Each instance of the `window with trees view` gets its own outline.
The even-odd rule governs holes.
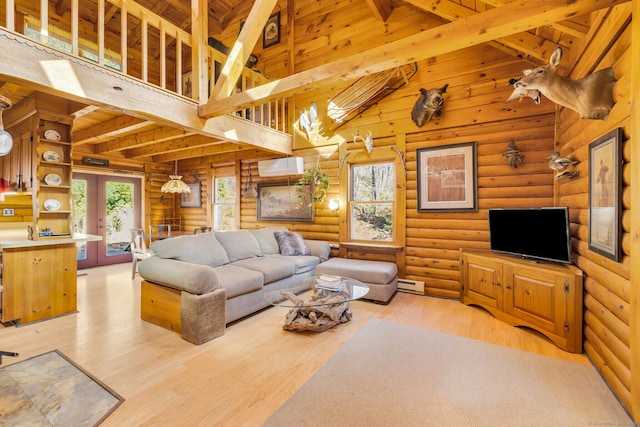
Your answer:
[[[236,228],[236,209],[237,187],[235,177],[214,177],[213,217],[214,230],[232,230]]]
[[[394,163],[389,163],[359,164],[351,166],[350,213],[350,236],[351,240],[374,241],[381,241],[386,242],[393,241],[395,181]]]

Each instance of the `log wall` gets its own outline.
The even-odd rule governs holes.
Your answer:
[[[457,298],[460,290],[458,252],[460,248],[487,248],[489,244],[487,210],[496,207],[568,206],[570,211],[572,246],[575,264],[584,271],[584,349],[625,407],[630,410],[632,396],[630,334],[631,283],[630,279],[631,249],[631,146],[633,139],[630,131],[631,31],[629,27],[631,3],[624,3],[603,17],[601,28],[579,42],[585,45],[581,58],[565,58],[564,71],[576,79],[601,68],[613,67],[618,81],[615,88],[616,105],[606,121],[582,120],[575,112],[560,108],[544,97],[540,106],[527,99],[520,102],[504,103],[511,91],[508,80],[519,75],[521,70],[539,65],[510,55],[489,45],[476,46],[419,63],[419,71],[408,84],[339,128],[325,116],[320,125],[309,137],[297,131],[294,136],[295,155],[305,157],[305,169],[318,165],[331,176],[331,184],[327,198],[338,198],[346,183],[337,178],[340,147],[346,144],[348,150],[359,150],[353,144],[353,135],[372,132],[376,150],[394,144],[403,148],[407,169],[405,182],[398,184],[406,186],[406,243],[403,253],[404,277],[424,281],[428,295]],[[588,144],[618,126],[624,130],[624,156],[622,261],[616,262],[589,250],[588,239]],[[421,213],[417,211],[417,184],[416,149],[477,141],[478,212]],[[339,24],[337,15],[329,14],[311,23],[311,17],[296,17],[296,46],[305,46],[288,59],[296,62],[290,66],[298,71],[327,61],[327,55],[352,54],[349,43],[337,41],[345,29],[331,33]],[[326,203],[316,208],[314,223],[282,223],[307,237],[339,242],[348,238],[340,234],[342,217],[330,211]],[[409,118],[420,88],[440,87],[449,83],[442,117],[419,128]],[[245,152],[221,158],[199,159],[202,170],[228,161],[239,166],[242,185],[246,182],[248,168],[252,168],[254,183],[282,181],[282,178],[260,178],[257,173],[258,152]],[[556,181],[546,158],[553,150],[577,160],[578,177]],[[256,201],[242,196],[240,211],[240,228],[255,228],[278,223],[256,221]],[[315,102],[325,112],[328,98],[345,87],[297,95],[295,102],[297,111]],[[524,155],[524,161],[517,169],[511,167],[502,155],[511,138]],[[206,212],[194,211],[191,225],[204,225],[207,221]],[[381,253],[359,251],[353,256],[380,260]],[[281,60],[286,57],[279,46],[271,48]],[[337,1],[335,8],[348,8],[346,1]],[[203,198],[208,201],[207,189],[203,186]]]
[[[615,105],[606,121],[580,119],[577,113],[567,109],[560,110],[556,126],[557,144],[560,152],[580,161],[576,168],[580,171],[578,178],[556,184],[556,205],[569,207],[571,216],[574,262],[584,273],[584,349],[625,407],[631,409],[631,371],[630,326],[631,291],[630,268],[631,261],[630,242],[631,207],[630,202],[631,145],[633,141],[630,130],[631,111],[630,107],[631,57],[632,53],[630,19],[631,3],[615,8],[578,61],[572,72],[575,77],[581,77],[593,70],[613,67],[617,82],[614,91]],[[621,262],[616,262],[589,249],[589,169],[589,144],[601,136],[617,128],[622,128],[624,136],[622,142],[623,160],[622,207]]]

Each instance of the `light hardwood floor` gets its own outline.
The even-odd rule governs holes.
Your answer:
[[[127,400],[105,421],[104,426],[219,426],[259,426],[370,319],[377,318],[448,333],[581,363],[590,363],[585,355],[570,354],[559,349],[544,337],[528,329],[510,327],[479,308],[466,306],[454,300],[398,293],[387,306],[357,300],[351,304],[354,314],[352,321],[322,333],[299,333],[283,331],[282,325],[287,308],[270,308],[228,326],[225,336],[199,346],[183,341],[178,334],[141,321],[139,308],[140,278],[131,280],[131,264],[123,264],[84,270],[78,280],[78,313],[25,326],[0,328],[0,349],[20,352],[20,358],[3,358],[4,366],[57,348]]]

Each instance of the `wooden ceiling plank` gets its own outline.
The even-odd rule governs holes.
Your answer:
[[[153,124],[151,121],[129,116],[122,115],[96,125],[73,131],[71,137],[74,145],[80,145],[101,140],[102,139],[112,138],[123,133],[135,131]]]
[[[193,135],[193,133],[177,128],[166,126],[162,126],[149,130],[140,132],[100,143],[94,145],[94,153],[98,154],[118,151],[122,151],[147,146],[152,146],[158,143],[179,138]]]
[[[136,158],[169,153],[173,153],[187,149],[217,144],[221,144],[220,140],[215,139],[199,135],[190,135],[190,136],[168,140],[163,142],[155,143],[151,146],[141,147],[125,150],[124,153],[125,157],[130,158]]]
[[[223,143],[225,144],[220,144],[180,151],[175,153],[158,155],[153,156],[153,162],[168,162],[176,160],[199,158],[201,159],[205,156],[216,156],[217,161],[221,155],[227,155],[255,149],[253,146],[247,145],[241,145],[233,143]]]
[[[394,42],[379,46],[349,57],[301,72],[219,100],[213,99],[199,107],[199,115],[203,118],[234,111],[240,108],[258,105],[270,99],[304,93],[314,88],[333,81],[348,82],[365,75],[382,71],[398,66],[418,61],[526,31],[536,27],[625,2],[617,0],[587,0],[569,3],[564,0],[522,0],[513,3],[430,29]]]
[[[526,56],[536,58],[544,61],[558,45],[544,38],[529,32],[522,32],[495,40],[511,48],[522,53]],[[480,13],[451,1],[442,1],[435,4],[428,8],[420,0],[407,0],[407,2],[424,11],[432,13],[449,21],[454,21],[470,17]]]
[[[566,33],[575,37],[581,38],[585,36],[588,30],[588,27],[582,26],[568,20],[564,20],[549,24],[553,28],[564,33]],[[509,0],[480,0],[481,3],[495,7],[499,7],[504,5],[510,2]]]
[[[368,5],[372,10],[377,19],[381,20],[381,21],[385,23],[392,11],[392,6],[388,0],[367,0]]]
[[[253,49],[262,35],[264,27],[278,0],[257,0],[254,4],[237,39],[233,45],[226,61],[222,69],[220,77],[216,82],[211,93],[211,98],[215,99],[228,96],[236,90],[236,83],[242,72],[244,65],[247,61]]]

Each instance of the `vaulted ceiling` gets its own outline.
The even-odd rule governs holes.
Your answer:
[[[364,16],[373,17],[373,25],[386,26],[394,22],[394,11],[407,8],[423,17],[426,24],[403,38],[380,39],[379,45],[372,45],[370,39],[354,51],[352,46],[345,56],[327,54],[325,60],[307,68],[288,64],[293,73],[272,76],[273,84],[212,100],[198,110],[194,104],[193,111],[204,119],[253,105],[275,97],[292,96],[326,84],[351,81],[363,75],[430,58],[480,43],[488,43],[515,56],[528,58],[533,62],[544,62],[556,46],[565,47],[565,57],[577,57],[593,35],[592,30],[618,1],[583,0],[576,2],[556,0],[536,0],[514,3],[510,0],[442,0],[438,1],[410,0],[339,0],[325,7],[321,2],[305,2],[278,1],[276,7],[287,9],[290,21],[281,23],[283,31],[299,21],[319,25],[343,3],[359,3]],[[170,114],[162,120],[155,120],[151,114],[123,114],[122,109],[111,109],[102,105],[78,105],[72,141],[79,152],[105,157],[122,163],[161,162],[213,155],[237,158],[255,156],[264,148],[258,141],[231,141],[211,136],[178,124],[172,125]],[[264,18],[248,21],[252,10],[271,0],[210,0],[208,4],[209,37],[224,34],[231,23],[246,22],[250,25],[264,26]],[[187,32],[191,31],[191,2],[182,0],[136,0],[140,4]],[[23,81],[3,80],[0,65],[0,92],[9,95],[16,104],[36,88]],[[110,2],[105,4],[106,31],[120,31],[120,26],[110,23],[117,11]],[[299,37],[290,34],[286,46],[288,60],[295,63]],[[96,25],[95,10],[80,7],[80,16],[87,26]],[[354,19],[352,26],[354,43],[365,31]],[[68,10],[69,0],[58,0],[55,10]],[[264,50],[262,61],[268,61],[269,52]],[[32,0],[35,9],[39,2]],[[308,7],[314,12],[304,12]]]

